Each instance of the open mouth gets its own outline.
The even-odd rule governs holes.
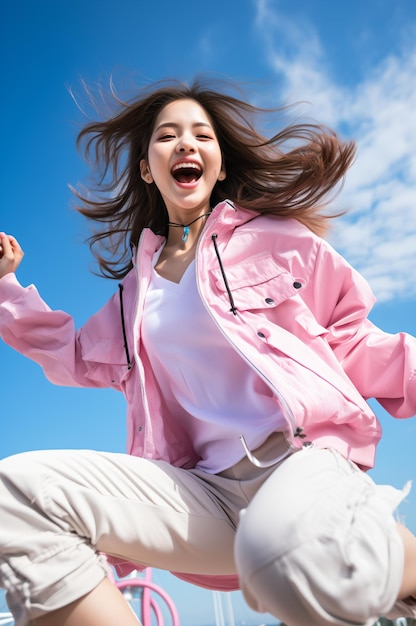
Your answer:
[[[172,174],[176,181],[180,183],[190,183],[197,182],[202,175],[202,169],[200,165],[196,163],[190,162],[183,162],[175,165],[172,169]]]

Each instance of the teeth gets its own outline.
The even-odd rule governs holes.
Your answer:
[[[201,167],[196,163],[192,162],[182,162],[177,164],[172,168],[172,172],[174,172],[180,169],[194,169],[199,172],[201,171]]]

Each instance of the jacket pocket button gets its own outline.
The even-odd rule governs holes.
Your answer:
[[[293,287],[296,289],[300,289],[302,287],[302,283],[298,281],[294,281],[293,283]]]
[[[276,302],[271,298],[268,297],[266,298],[265,299],[266,304],[271,305],[272,305]]]
[[[266,339],[266,336],[264,332],[260,331],[258,331],[257,334],[259,337],[264,339],[265,337]]]

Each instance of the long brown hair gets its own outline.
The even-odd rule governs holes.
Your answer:
[[[328,195],[343,178],[354,157],[355,147],[352,141],[341,141],[335,132],[319,124],[290,124],[269,138],[257,130],[255,124],[257,116],[271,113],[271,110],[257,107],[224,90],[219,90],[207,80],[195,79],[190,85],[174,80],[159,82],[141,90],[138,96],[127,102],[118,101],[118,113],[104,121],[88,123],[79,133],[77,143],[85,142],[84,153],[96,177],[96,185],[86,192],[75,191],[79,204],[76,208],[81,214],[101,225],[89,238],[90,247],[98,262],[101,274],[108,277],[120,279],[131,269],[130,243],[136,244],[143,229],[148,227],[158,234],[166,235],[168,218],[166,209],[159,191],[154,184],[148,185],[141,179],[139,166],[141,159],[147,159],[147,151],[156,117],[166,104],[179,99],[194,99],[206,110],[212,121],[223,155],[227,178],[217,183],[212,192],[211,207],[226,198],[243,207],[262,213],[294,217],[322,237],[327,230],[329,215],[323,211]]]

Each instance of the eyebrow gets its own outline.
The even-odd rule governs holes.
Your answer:
[[[162,123],[155,128],[155,132],[163,128],[169,127],[170,128],[179,128],[180,126],[181,125],[173,122],[164,122],[166,123]],[[207,122],[195,122],[192,126],[193,128],[198,127],[204,127],[212,129],[212,125]]]

